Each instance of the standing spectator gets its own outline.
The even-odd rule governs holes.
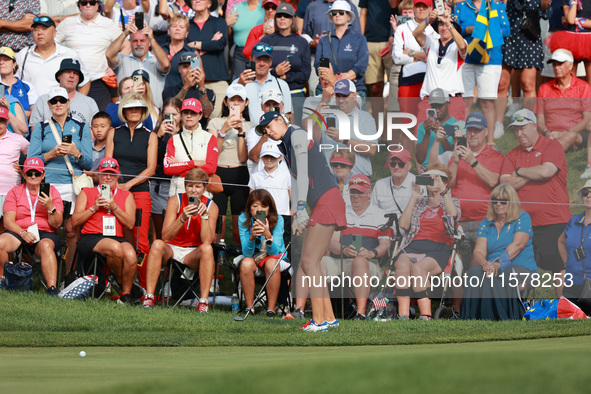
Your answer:
[[[533,243],[538,267],[555,272],[560,272],[564,267],[557,246],[557,241],[570,217],[569,197],[567,189],[567,171],[566,158],[563,150],[558,141],[551,140],[539,134],[537,127],[535,115],[530,110],[522,109],[515,113],[509,126],[513,127],[518,141],[520,145],[508,152],[503,162],[500,181],[514,187],[517,191],[524,210],[530,214],[533,228]]]
[[[355,18],[355,14],[351,9],[351,4],[344,0],[337,0],[332,5],[326,16],[333,24],[330,29],[330,33],[320,38],[316,49],[315,66],[319,75],[320,58],[328,58],[333,71],[337,74],[337,79],[347,79],[354,82],[359,96],[366,97],[365,74],[368,64],[369,55],[366,38],[358,31],[350,28],[349,24]],[[321,85],[318,83],[317,90],[321,89]]]
[[[246,0],[235,5],[231,11],[227,12],[225,18],[229,31],[232,33],[234,44],[231,69],[232,69],[232,79],[238,78],[244,68],[245,62],[249,59],[244,56],[243,52],[249,32],[256,26],[264,22],[264,11],[260,5],[260,0]]]
[[[145,99],[147,90],[144,82],[143,81],[139,84],[134,84],[132,76],[129,76],[119,81],[118,90],[118,98],[120,99],[130,93],[136,93],[141,94]],[[113,129],[125,124],[119,117],[118,112],[120,101],[119,99],[116,103],[110,103],[107,107],[106,113],[111,117]],[[144,127],[149,130],[153,130],[154,126],[151,115],[143,123]]]
[[[551,61],[556,78],[541,85],[538,91],[538,97],[536,101],[535,112],[537,116],[538,130],[546,137],[558,140],[565,151],[578,149],[585,146],[589,147],[589,142],[587,126],[591,123],[591,87],[585,82],[576,77],[573,73],[574,60],[571,52],[565,49],[557,49],[552,55]],[[581,178],[591,177],[591,165],[588,164]],[[591,149],[587,150],[587,161],[591,164]]]
[[[51,88],[59,85],[54,76],[60,68],[62,60],[67,59],[73,59],[80,63],[82,75],[79,82],[78,91],[84,95],[88,94],[90,87],[90,78],[88,73],[77,52],[70,48],[57,44],[54,40],[56,36],[56,31],[55,22],[50,17],[38,17],[33,19],[33,35],[34,44],[20,51],[16,57],[16,61],[19,67],[17,74],[21,80],[25,80],[31,83],[37,91],[38,95],[44,95],[48,93]],[[43,73],[38,71],[43,69]]]
[[[494,132],[488,132],[487,143],[494,143],[494,137],[499,137],[503,134],[497,130],[495,107],[495,102],[497,98],[497,91],[501,75],[503,55],[501,46],[495,46],[488,52],[488,59],[483,58],[482,54],[476,50],[468,53],[463,69],[462,75],[465,92],[463,96],[466,113],[470,113],[474,99],[475,89],[477,89],[478,101],[483,112],[487,119],[487,123],[491,125],[495,124]],[[482,7],[487,7],[490,3],[491,10],[496,10],[497,18],[489,18],[489,28],[501,32],[502,37],[508,37],[510,33],[510,28],[507,17],[505,3],[497,0],[466,0],[457,4],[455,10],[456,19],[461,29],[462,36],[470,43],[477,39],[472,37],[475,27],[478,13]],[[503,125],[499,123],[501,130]]]
[[[403,150],[391,152],[388,157],[388,162],[383,166],[389,168],[391,176],[378,180],[375,184],[372,196],[372,204],[383,210],[387,213],[396,213],[399,219],[410,200],[412,191],[412,186],[415,181],[415,175],[409,172],[412,166],[412,159],[409,150],[401,149]]]
[[[40,0],[40,15],[45,16],[49,16],[53,20],[56,25],[67,18],[75,16],[79,13],[78,4],[72,0]]]
[[[216,17],[210,15],[210,10],[217,7],[212,7],[212,0],[191,0],[192,9],[196,12],[191,24],[188,37],[188,46],[197,51],[201,57],[204,74],[207,78],[205,81],[205,87],[214,91],[216,96],[223,97],[228,84],[228,80],[230,79],[224,50],[228,42],[227,29],[227,25],[224,19]],[[211,117],[219,117],[221,113],[222,100],[216,100]]]
[[[116,4],[116,0],[104,0],[104,15],[112,20],[119,25],[120,30],[125,30],[126,25],[134,24],[135,16],[136,12],[144,13],[144,22],[146,25],[150,17],[149,10],[150,12],[150,4],[149,0],[119,0]],[[123,18],[123,24],[121,23]]]
[[[191,1],[175,0],[171,1],[163,0],[159,0],[159,13],[165,21],[172,21],[173,16],[177,15],[181,15],[185,16],[189,19],[193,19],[195,15],[195,11],[191,7]]]
[[[10,94],[18,100],[22,107],[28,119],[31,113],[31,109],[38,97],[35,87],[29,83],[25,82],[18,78],[15,74],[18,69],[15,52],[11,48],[5,47],[0,47],[0,74],[1,82],[5,87],[5,94]]]
[[[153,125],[158,123],[159,116],[160,110],[160,106],[156,105],[154,101],[153,91],[151,87],[150,81],[150,77],[147,71],[143,69],[139,69],[132,72],[132,79],[137,75],[142,77],[141,82],[137,83],[138,84],[134,83],[134,91],[140,94],[144,100],[147,106],[148,111],[150,120]],[[148,130],[152,131],[153,127]]]
[[[369,97],[373,97],[372,102],[372,113],[377,120],[378,112],[383,112],[383,102],[382,98],[384,87],[384,74],[389,72],[393,64],[392,58],[389,56],[380,57],[380,53],[385,47],[389,45],[390,29],[389,21],[393,10],[393,6],[397,6],[400,0],[375,0],[370,2],[369,0],[362,0],[359,2],[360,12],[360,21],[361,33],[365,35],[367,41],[369,56],[369,61],[365,77]]]
[[[18,52],[23,48],[33,44],[33,40],[31,34],[32,29],[31,24],[36,15],[40,15],[40,7],[39,0],[23,0],[19,1],[11,0],[0,0],[0,42],[3,46],[7,46]]]
[[[189,19],[183,15],[174,15],[170,20],[168,27],[168,34],[169,40],[162,45],[162,48],[167,55],[170,61],[170,69],[168,74],[166,75],[164,89],[170,86],[177,86],[181,81],[181,77],[178,69],[181,56],[187,52],[193,52],[186,42],[188,36],[190,25]]]
[[[497,120],[507,106],[507,97],[510,85],[512,71],[517,72],[524,99],[523,106],[528,109],[534,109],[536,93],[536,79],[537,71],[543,68],[543,58],[542,41],[539,36],[535,37],[535,32],[531,31],[529,26],[526,30],[531,32],[526,37],[519,27],[526,17],[531,26],[535,26],[540,32],[540,19],[548,19],[551,13],[550,0],[516,0],[507,2],[507,14],[510,24],[511,32],[503,47],[503,67],[498,89],[498,98],[496,106]],[[526,205],[525,210],[529,211]]]
[[[59,24],[55,41],[77,51],[88,70],[92,83],[88,95],[95,100],[100,110],[105,111],[107,106],[111,101],[111,94],[110,89],[102,79],[107,76],[108,63],[105,55],[109,46],[121,35],[121,31],[115,22],[99,14],[100,1],[94,0],[82,0],[78,2],[80,13],[77,17],[68,18]],[[130,49],[127,42],[121,52],[126,52]]]
[[[81,93],[76,91],[76,87],[83,81],[84,76],[81,70],[80,62],[74,59],[66,58],[61,61],[60,67],[54,75],[55,80],[59,82],[59,87],[63,88],[67,91],[70,102],[70,116],[74,119],[86,124],[90,123],[92,118],[99,110],[94,99]],[[42,95],[35,103],[31,116],[29,125],[32,130],[38,123],[48,121],[51,116],[50,107],[47,105],[48,95]]]
[[[264,15],[264,22],[254,27],[249,33],[243,50],[243,54],[247,60],[251,58],[251,56],[253,47],[264,37],[275,32],[275,19],[277,8],[281,3],[280,0],[264,0],[262,4],[265,12]]]
[[[18,166],[20,154],[27,156],[29,148],[29,142],[22,136],[8,131],[9,112],[6,107],[0,106],[0,172],[2,175],[0,182],[0,212],[2,211],[2,207],[7,194],[10,189],[20,184],[21,180],[20,166]],[[4,230],[3,222],[0,221],[0,229]]]
[[[162,91],[164,87],[165,76],[170,71],[170,61],[167,55],[156,41],[152,29],[146,25],[143,30],[139,31],[135,24],[129,23],[121,34],[109,47],[106,52],[109,67],[116,73],[119,80],[130,75],[135,71],[139,69],[147,73],[149,77],[147,78],[151,86],[155,105],[159,108],[162,106]],[[119,53],[128,35],[132,50],[131,55],[126,55]]]
[[[92,178],[95,184],[99,184],[98,172],[99,164],[105,155],[107,137],[113,128],[111,118],[106,112],[100,111],[92,117],[91,129],[93,138],[92,155],[92,167],[90,171],[83,171],[86,175]]]

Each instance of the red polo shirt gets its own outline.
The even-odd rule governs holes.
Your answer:
[[[591,88],[589,84],[573,75],[570,85],[563,92],[558,86],[555,79],[541,85],[538,91],[538,96],[534,110],[535,113],[544,115],[547,130],[552,131],[565,131],[582,121],[584,111],[591,111]]]
[[[571,217],[567,187],[567,171],[566,158],[560,143],[540,135],[538,139],[530,151],[528,151],[520,145],[507,153],[501,169],[501,175],[510,174],[518,167],[524,168],[536,166],[549,162],[555,164],[559,171],[549,180],[544,182],[529,182],[517,192],[523,209],[530,214],[533,226],[549,225],[568,222]]]
[[[479,178],[474,168],[464,160],[460,160],[458,164],[456,176],[456,182],[452,189],[452,196],[461,200],[462,214],[461,221],[481,221],[486,217],[492,189],[483,181]],[[503,154],[486,145],[484,148],[476,157],[480,165],[495,173],[500,174],[504,157]],[[448,164],[449,167],[453,162],[453,156]]]

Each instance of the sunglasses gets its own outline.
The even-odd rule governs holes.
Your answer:
[[[105,162],[100,165],[100,168],[110,168],[117,169],[118,167],[118,165],[116,163],[112,162]]]
[[[404,168],[404,167],[406,163],[399,161],[397,161],[393,160],[389,162],[389,166],[392,168],[398,167],[399,168]]]
[[[349,180],[348,184],[350,185],[359,184],[364,184],[368,185],[370,184],[366,181],[362,179],[351,179],[353,180]]]
[[[61,97],[57,98],[53,98],[49,100],[49,104],[54,105],[55,105],[59,102],[61,104],[66,104],[68,101],[68,99]]]
[[[583,197],[587,197],[591,192],[591,190],[587,189],[583,189],[581,192]]]
[[[196,57],[193,55],[182,55],[180,58],[180,62],[183,63],[190,62],[192,58]]]
[[[511,116],[510,122],[512,123],[517,121],[518,122],[522,122],[526,120],[533,123],[535,121],[525,116],[513,116],[512,118]]]
[[[273,48],[269,46],[262,44],[257,44],[254,48],[255,51],[259,51],[259,52],[263,51],[269,53],[270,55],[273,51]]]
[[[276,14],[276,19],[280,18],[291,19],[292,17],[291,15],[285,14]]]
[[[264,8],[266,10],[276,10],[277,8],[277,6],[273,5],[265,5]]]
[[[331,167],[338,168],[346,168],[350,166],[344,163],[330,163]]]
[[[29,171],[28,171],[24,174],[28,177],[40,177],[42,174],[43,173],[35,170],[31,170]]]
[[[341,15],[345,15],[346,11],[342,10],[333,10],[335,11],[330,11],[330,15],[333,17],[337,15],[337,14],[343,16]]]
[[[92,1],[81,1],[78,3],[82,6],[90,5],[93,6],[94,6],[99,2],[95,0],[90,0]]]
[[[493,205],[497,205],[499,203],[504,206],[508,204],[509,200],[507,199],[493,199],[492,202]]]
[[[33,23],[45,23],[49,22],[50,18],[46,16],[42,16],[44,17],[36,17],[33,19]]]

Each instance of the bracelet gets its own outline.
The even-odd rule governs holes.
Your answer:
[[[370,251],[373,252],[375,256],[373,257],[376,258],[378,257],[378,252],[375,248]]]
[[[92,205],[89,209],[90,209],[90,210],[93,214],[96,213],[96,209],[95,211]]]
[[[440,193],[440,196],[445,196],[448,192],[450,189],[451,188],[447,188],[446,190]]]
[[[217,131],[217,133],[220,137],[225,138],[227,134],[228,133],[222,133],[221,130],[221,129]]]
[[[186,220],[183,221],[182,217],[182,213],[179,217],[180,221],[182,224],[186,223]]]
[[[479,164],[479,162],[477,159],[472,165],[471,163],[471,167],[474,168]]]
[[[26,232],[28,231],[24,229],[19,233],[19,235],[22,239],[22,235]]]
[[[208,214],[206,215],[201,215],[201,219],[203,220],[207,220],[209,219],[209,215]]]
[[[114,211],[118,210],[118,208],[119,208],[117,204],[116,203],[116,207],[115,208],[110,211],[112,212],[116,212]]]

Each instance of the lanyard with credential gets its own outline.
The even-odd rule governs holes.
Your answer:
[[[35,220],[36,208],[39,201],[39,195],[38,195],[36,200],[34,206],[33,206],[28,188],[25,187],[27,197],[31,215],[31,224],[34,224]]]

